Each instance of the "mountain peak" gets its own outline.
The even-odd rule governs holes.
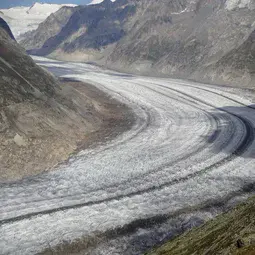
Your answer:
[[[88,5],[100,4],[100,3],[104,2],[108,3],[106,2],[114,2],[117,0],[92,0]]]

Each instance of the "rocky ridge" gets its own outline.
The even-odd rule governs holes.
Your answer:
[[[117,117],[119,124],[125,111],[125,107],[117,107],[118,103],[114,101],[109,102],[106,96],[85,84],[78,86],[80,84],[73,82],[60,82],[47,71],[36,65],[35,63],[18,44],[12,37],[12,34],[6,22],[0,18],[0,182],[12,181],[50,169],[56,164],[68,158],[70,154],[76,150],[89,139],[90,132],[95,132],[106,128],[109,118],[114,125],[114,121]],[[117,113],[121,110],[123,114]]]

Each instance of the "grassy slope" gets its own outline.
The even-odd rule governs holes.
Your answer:
[[[146,255],[168,255],[176,254],[180,255],[203,254],[233,254],[246,255],[255,254],[255,198],[252,198],[229,212],[219,216],[217,218],[206,223],[200,227],[192,230],[170,241],[161,247],[155,249]],[[241,241],[244,245],[238,248],[237,243]]]

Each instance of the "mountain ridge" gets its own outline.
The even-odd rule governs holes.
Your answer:
[[[91,61],[112,69],[133,73],[166,76],[177,78],[193,79],[201,82],[238,85],[241,80],[246,87],[254,83],[254,66],[245,63],[244,56],[236,56],[235,50],[246,42],[255,29],[255,6],[253,1],[215,0],[217,1],[202,0],[147,1],[119,0],[115,2],[105,1],[96,5],[82,7],[71,15],[69,20],[63,27],[59,33],[45,41],[40,50],[29,46],[30,53],[46,56],[62,60],[83,61]],[[248,51],[254,58],[253,41],[250,42]],[[237,64],[238,59],[242,60],[243,66]],[[89,13],[102,13],[97,15],[89,16]],[[113,41],[108,36],[115,34]],[[22,42],[23,47],[27,47],[27,44]],[[231,51],[235,56],[230,57]],[[244,51],[238,50],[239,54]]]
[[[48,71],[38,66],[33,60],[17,42],[13,40],[11,31],[7,23],[0,18],[0,167],[0,182],[4,182],[13,181],[51,169],[57,164],[65,160],[83,144],[84,140],[88,141],[90,132],[106,132],[107,128],[110,128],[109,119],[113,125],[117,126],[115,116],[121,124],[122,117],[128,110],[113,100],[109,104],[109,99],[101,92],[83,83],[68,81],[59,81]]]
[[[27,7],[28,6],[18,6],[6,9],[0,9],[0,16],[6,20],[11,28],[16,39],[19,41],[24,33],[37,29],[39,24],[45,20],[50,14],[54,13],[62,7],[65,6],[71,7],[75,7],[77,5],[69,4],[65,5],[41,3],[36,2],[32,5]]]

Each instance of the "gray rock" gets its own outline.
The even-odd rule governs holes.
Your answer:
[[[22,40],[20,41],[20,45],[24,47],[28,50],[33,49],[37,49],[41,48],[48,39],[57,35],[66,24],[71,16],[75,11],[78,7],[70,7],[64,6],[55,13],[51,14],[45,21],[40,24],[39,23],[38,29],[26,33],[22,35]]]

